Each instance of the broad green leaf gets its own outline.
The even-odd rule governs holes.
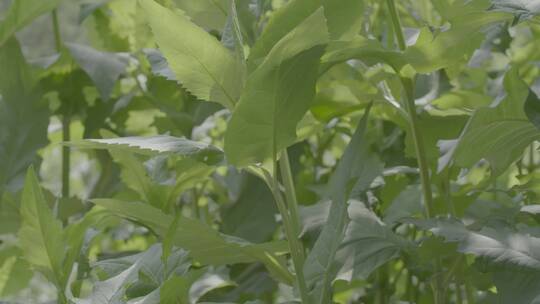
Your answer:
[[[123,73],[125,73],[130,59],[125,54],[121,54],[98,51],[90,47],[73,43],[67,43],[66,46],[77,63],[85,71],[95,84],[103,101],[107,101],[110,97],[116,82]]]
[[[183,138],[174,137],[166,135],[159,135],[148,137],[125,137],[101,139],[89,139],[78,141],[73,141],[65,144],[76,147],[86,149],[106,149],[112,151],[127,152],[146,155],[174,155],[186,157],[192,157],[199,160],[211,163],[218,163],[223,155],[220,149],[212,145],[206,143],[198,142]]]
[[[19,204],[18,203],[19,199],[14,197],[10,192],[4,192],[4,196],[0,199],[0,235],[16,233],[19,229],[20,223]]]
[[[265,265],[272,267],[273,263],[269,260],[271,256],[281,254],[286,251],[286,242],[275,242],[259,244],[252,244],[241,239],[221,234],[210,227],[197,220],[181,217],[177,224],[177,228],[174,239],[172,243],[176,246],[186,249],[194,259],[204,264],[214,265],[218,265],[242,263],[252,263],[258,261],[265,263]],[[174,219],[172,216],[163,214],[160,210],[146,204],[109,199],[96,199],[92,201],[98,205],[103,206],[115,214],[138,222],[148,227],[158,235],[162,237],[166,236],[169,228]]]
[[[391,227],[382,222],[372,211],[367,209],[362,202],[354,201],[350,204],[348,212],[351,222],[348,227],[346,236],[342,245],[346,257],[352,260],[352,268],[350,263],[344,262],[348,267],[340,271],[342,276],[351,279],[361,278],[366,279],[377,268],[390,260],[399,256],[400,252],[406,250],[412,245],[409,241],[393,232]]]
[[[41,15],[46,13],[52,10],[59,5],[62,0],[13,0],[5,18],[0,24],[0,48],[7,42],[9,38],[22,28],[29,24],[35,19]]]
[[[201,0],[197,1],[185,0],[173,0],[177,7],[185,12],[192,19],[194,23],[208,30],[216,30],[221,31],[226,23],[231,0]]]
[[[20,211],[22,221],[18,236],[21,248],[24,252],[26,260],[34,267],[41,272],[59,288],[62,289],[65,283],[66,276],[63,272],[63,264],[66,246],[61,222],[55,218],[45,199],[33,168],[34,167],[30,167],[27,173],[26,180],[22,195]]]
[[[396,51],[384,49],[382,45],[377,41],[372,39],[368,39],[361,36],[357,36],[352,39],[347,41],[343,40],[336,41],[332,41],[327,48],[325,53],[321,60],[321,72],[327,71],[331,67],[336,64],[348,61],[348,60],[355,59],[362,61],[370,65],[380,63],[385,63],[389,65],[393,68],[398,71],[407,63],[402,53]]]
[[[122,258],[102,261],[99,261],[95,266],[99,268],[104,268],[111,278],[95,283],[92,292],[89,297],[83,299],[71,298],[77,304],[98,304],[125,303],[125,293],[128,288],[134,288],[134,285],[138,283],[138,279],[142,276],[150,279],[155,289],[160,288],[165,281],[170,277],[176,275],[185,275],[187,272],[191,263],[185,259],[185,252],[175,251],[180,254],[173,254],[169,259],[169,269],[164,269],[160,258],[162,249],[160,245],[154,245],[142,253]],[[176,259],[175,263],[171,262]]]
[[[510,19],[509,14],[498,12],[474,12],[460,17],[460,22],[454,22],[451,29],[440,33],[434,36],[429,29],[425,28],[422,30],[415,44],[407,49],[404,54],[408,62],[420,73],[429,73],[440,69],[449,67],[461,61],[466,57],[471,55],[473,51],[479,47],[485,35],[482,31],[483,28],[494,23],[506,21]]]
[[[540,272],[535,272],[519,270],[505,270],[496,272],[493,275],[493,282],[497,288],[497,292],[499,295],[500,303],[521,303],[540,304]]]
[[[265,57],[269,54],[275,45],[320,8],[324,7],[324,18],[327,22],[330,38],[334,40],[339,39],[348,39],[355,35],[360,28],[360,24],[362,20],[363,5],[362,1],[346,0],[339,1],[329,0],[295,0],[289,2],[273,14],[263,32],[250,52],[249,60],[250,70],[252,70],[257,66],[263,62]]]
[[[230,109],[234,108],[244,84],[241,80],[244,73],[243,68],[228,49],[221,45],[217,39],[194,24],[183,14],[175,12],[163,7],[152,0],[139,0],[140,5],[146,13],[147,19],[155,37],[157,44],[169,63],[170,67],[175,73],[178,80],[184,87],[199,99],[217,102]]]
[[[27,287],[33,274],[27,262],[22,258],[23,254],[19,248],[13,247],[9,247],[0,251],[0,297],[6,297],[15,293]]]
[[[292,144],[296,139],[296,126],[308,110],[315,93],[315,85],[317,77],[318,63],[324,47],[328,39],[326,25],[322,9],[313,14],[276,44],[262,64],[249,76],[245,89],[229,123],[225,136],[225,149],[228,162],[240,166],[248,165],[266,160],[277,154],[282,149]]]
[[[49,122],[49,113],[46,105],[41,103],[40,92],[31,69],[27,64],[21,52],[18,42],[13,38],[0,47],[0,65],[3,71],[0,75],[0,157],[0,198],[5,189],[13,191],[19,190],[22,185],[26,168],[31,164],[37,162],[38,158],[36,151],[48,143],[47,134],[47,129]]]
[[[479,108],[469,120],[460,136],[447,153],[439,159],[439,169],[443,168],[453,161],[460,167],[471,167],[481,159],[485,159],[490,163],[493,175],[498,176],[514,161],[523,153],[524,149],[534,141],[540,139],[540,132],[527,118],[524,111],[524,105],[529,95],[534,98],[534,93],[530,92],[527,86],[520,78],[516,69],[512,69],[507,74],[504,81],[506,96],[500,103],[492,107]]]
[[[273,201],[272,196],[267,186],[261,179],[249,174],[244,174],[239,177],[241,190],[238,194],[238,198],[234,200],[230,206],[223,206],[220,211],[222,220],[222,231],[227,234],[237,236],[252,242],[263,242],[271,238],[277,227],[275,216],[278,212]]]
[[[502,266],[519,267],[526,269],[540,271],[540,238],[535,237],[526,233],[510,231],[503,228],[498,228],[484,227],[478,231],[470,230],[464,225],[462,221],[455,219],[438,219],[436,220],[411,220],[411,222],[424,229],[429,230],[436,235],[444,237],[447,242],[454,242],[458,243],[458,250],[463,253],[472,254],[476,256],[487,258],[494,263]]]
[[[382,172],[382,165],[376,156],[370,152],[369,145],[365,137],[370,107],[368,108],[357,129],[345,151],[328,185],[328,195],[332,202],[326,223],[306,261],[304,271],[308,286],[317,295],[314,299],[319,299],[320,303],[326,303],[329,299],[328,289],[337,271],[335,267],[335,256],[345,235],[348,222],[347,209],[350,192],[360,193],[368,189],[373,179]]]
[[[526,115],[530,122],[534,125],[540,130],[540,100],[536,94],[531,90],[529,90],[529,95],[526,100],[524,106],[524,111]]]

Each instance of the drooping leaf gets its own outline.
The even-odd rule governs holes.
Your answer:
[[[357,278],[361,278],[365,279],[377,268],[392,259],[398,257],[400,252],[408,249],[412,245],[409,241],[393,232],[392,229],[383,222],[371,211],[366,208],[362,202],[355,201],[350,204],[348,212],[351,222],[348,227],[346,235],[342,245],[344,253],[340,254],[352,259],[351,263],[344,262],[348,267],[342,269],[340,277],[344,277],[350,280]]]
[[[4,20],[0,24],[0,48],[7,42],[9,38],[19,30],[32,22],[37,17],[54,9],[63,0],[13,0]]]
[[[324,47],[328,39],[326,25],[322,8],[312,15],[277,43],[264,61],[248,78],[245,89],[229,123],[225,136],[225,150],[228,161],[232,164],[243,166],[266,160],[296,140],[296,126],[308,110],[315,93],[315,84],[317,77],[318,63]]]
[[[139,0],[140,5],[146,13],[147,19],[156,39],[157,44],[169,63],[171,69],[175,72],[177,80],[189,91],[199,99],[217,102],[232,110],[238,99],[243,86],[242,80],[244,72],[242,67],[230,51],[220,44],[218,40],[191,22],[186,16],[163,7],[152,0]]]
[[[439,219],[435,220],[426,220],[422,221],[418,220],[410,221],[424,229],[429,230],[436,235],[444,237],[447,242],[454,242],[458,243],[458,251],[486,258],[498,265],[514,267],[520,267],[531,270],[540,271],[540,238],[529,235],[525,233],[509,231],[503,228],[498,228],[484,227],[478,231],[474,231],[467,228],[462,221],[455,219]]]
[[[108,100],[113,90],[115,84],[121,75],[125,72],[129,62],[129,58],[125,54],[121,54],[98,51],[90,47],[73,43],[66,43],[66,45],[74,59],[88,75],[95,84],[101,96],[104,101]]]
[[[90,139],[78,141],[73,141],[66,144],[79,148],[92,149],[103,149],[119,151],[125,151],[133,153],[148,155],[156,155],[160,154],[169,155],[175,155],[194,158],[211,163],[219,162],[222,155],[221,149],[209,144],[166,135],[159,135],[150,137],[127,137],[100,139]]]
[[[185,275],[191,265],[185,258],[185,252],[177,251],[177,253],[170,257],[170,261],[177,259],[176,263],[168,263],[169,269],[164,269],[160,259],[162,249],[160,245],[154,245],[147,250],[139,254],[122,258],[102,261],[98,262],[95,266],[103,269],[111,276],[106,280],[95,283],[92,292],[89,297],[83,299],[71,298],[77,304],[98,304],[125,303],[124,298],[128,288],[133,288],[137,283],[140,276],[144,275],[145,278],[149,278],[153,284],[153,288],[157,289],[161,287],[169,277],[176,275]]]
[[[316,295],[314,299],[320,299],[320,303],[326,303],[329,299],[328,289],[337,271],[335,267],[335,257],[341,243],[344,238],[348,223],[347,210],[347,203],[351,192],[360,193],[367,190],[372,180],[382,172],[382,165],[376,156],[370,152],[368,143],[365,138],[369,112],[370,108],[368,108],[357,129],[345,151],[328,185],[329,191],[328,195],[332,202],[326,223],[306,261],[304,271],[308,286]]]
[[[478,109],[469,120],[460,136],[449,151],[439,159],[439,171],[453,161],[459,166],[464,167],[472,166],[481,159],[486,159],[491,165],[493,175],[498,176],[514,161],[520,156],[528,145],[535,140],[540,139],[540,133],[527,118],[524,111],[524,106],[529,94],[533,94],[519,77],[517,69],[511,69],[507,74],[504,81],[504,86],[507,96],[495,106]]]
[[[194,259],[204,264],[215,265],[219,265],[241,263],[248,263],[259,261],[263,262],[268,267],[276,267],[271,257],[286,252],[286,243],[282,242],[274,242],[259,244],[252,244],[241,239],[221,234],[215,230],[199,221],[189,218],[181,217],[177,224],[173,245],[186,249]],[[118,215],[141,223],[153,230],[158,236],[165,237],[171,224],[174,220],[172,216],[166,215],[159,210],[147,204],[128,202],[111,199],[95,199],[94,203],[104,207]]]
[[[30,68],[27,64],[21,52],[18,42],[14,39],[10,39],[7,43],[0,47],[0,65],[3,71],[0,75],[0,157],[0,195],[7,188],[13,192],[21,188],[25,170],[31,164],[37,162],[38,158],[36,151],[48,143],[47,134],[47,129],[49,121],[49,113],[46,105],[41,103],[40,91]]]
[[[20,210],[22,223],[18,234],[21,249],[23,249],[26,260],[34,267],[41,272],[59,288],[63,288],[66,279],[63,272],[63,264],[66,246],[61,222],[55,218],[45,199],[33,168],[34,167],[30,167],[27,173],[25,185],[23,191]]]
[[[370,65],[378,63],[386,63],[396,70],[400,70],[407,62],[402,53],[395,51],[385,49],[378,41],[360,36],[357,36],[352,39],[346,41],[340,40],[331,42],[327,48],[325,53],[321,60],[321,72],[324,72],[334,65],[340,63],[353,59],[361,60],[365,63]]]

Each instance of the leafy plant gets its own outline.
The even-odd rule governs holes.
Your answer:
[[[539,172],[540,90],[538,1],[476,0],[353,1],[313,0],[266,1],[262,0],[153,0],[69,1],[17,0],[0,2],[0,292],[1,303],[121,304],[264,303],[376,303],[505,303],[540,304],[540,177]]]

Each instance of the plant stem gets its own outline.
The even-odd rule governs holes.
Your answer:
[[[279,164],[281,175],[282,180],[285,188],[285,196],[287,201],[291,219],[291,223],[295,232],[297,237],[300,233],[300,228],[298,210],[298,205],[294,183],[287,150],[286,149],[282,152]],[[301,255],[304,259],[304,252],[302,249]]]
[[[423,139],[419,124],[419,119],[416,111],[415,98],[415,83],[413,78],[401,77],[401,81],[403,85],[405,92],[406,107],[408,112],[410,126],[412,133],[420,174],[426,218],[430,218],[434,215],[433,204],[433,198],[428,163]],[[386,1],[394,29],[395,36],[400,50],[405,51],[407,47],[404,39],[403,31],[394,1],[395,0],[386,0]],[[435,266],[434,304],[445,304],[445,294],[440,273],[441,267],[439,258],[437,260]]]
[[[62,151],[62,198],[69,198],[70,194],[70,148],[66,146],[63,146]],[[62,139],[64,143],[70,141],[70,118],[68,115],[64,115],[62,123],[62,132],[63,136]]]
[[[66,146],[63,146],[62,151],[62,198],[69,198],[70,194],[70,148]],[[53,29],[55,40],[55,44],[57,52],[61,52],[62,48],[62,42],[58,18],[57,10],[55,8],[52,12],[52,21]],[[71,121],[70,117],[71,116],[64,112],[62,120],[62,139],[64,143],[70,141],[70,125]]]
[[[295,271],[295,275],[301,298],[301,302],[305,304],[310,304],[309,295],[303,271],[304,257],[302,246],[298,238],[297,229],[294,229],[294,225],[291,220],[291,216],[280,192],[279,185],[277,178],[277,162],[274,157],[274,173],[272,177],[267,171],[264,171],[265,180],[271,191],[281,216],[289,247]],[[290,193],[286,195],[292,194]]]
[[[433,214],[433,200],[429,172],[429,168],[426,155],[425,148],[421,132],[419,127],[418,116],[416,112],[414,93],[415,84],[413,79],[402,77],[401,80],[405,90],[406,96],[406,105],[409,116],[410,127],[412,132],[418,164],[419,167],[427,218],[431,218]],[[400,21],[395,7],[394,0],[386,0],[394,28],[394,30],[399,48],[402,52],[406,49],[406,45]]]

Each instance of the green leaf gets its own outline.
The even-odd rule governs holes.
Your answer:
[[[519,21],[531,18],[539,14],[540,14],[540,0],[491,0],[492,5],[491,9],[493,10],[506,12],[514,14]]]
[[[286,242],[274,242],[259,244],[252,244],[241,239],[221,234],[197,220],[181,217],[177,224],[177,230],[174,234],[174,240],[171,242],[176,246],[186,249],[194,259],[204,264],[215,265],[261,262],[268,266],[273,267],[272,256],[281,254],[286,252]],[[127,218],[143,224],[149,228],[162,238],[166,236],[170,226],[174,220],[172,216],[166,215],[159,210],[147,204],[132,202],[127,202],[111,199],[96,199],[91,202],[106,208],[119,216]]]
[[[78,141],[72,141],[65,144],[84,149],[106,149],[112,151],[127,152],[146,155],[175,155],[185,157],[191,157],[203,161],[214,164],[220,161],[222,156],[222,151],[218,148],[212,145],[206,143],[198,142],[183,138],[174,137],[166,135],[157,135],[159,136],[141,137],[126,137],[99,139],[89,139]]]
[[[4,45],[12,35],[13,35],[19,30],[29,24],[39,16],[53,10],[63,0],[13,0],[9,9],[4,19],[0,24],[0,48]]]
[[[27,262],[22,258],[23,254],[20,249],[13,247],[9,247],[0,251],[0,297],[5,297],[13,294],[27,287],[31,278],[32,278],[33,274]]]
[[[142,253],[118,259],[99,261],[95,266],[99,268],[103,268],[111,277],[105,280],[95,283],[92,292],[88,298],[83,299],[71,298],[77,304],[97,304],[124,303],[125,294],[128,288],[133,288],[133,284],[137,284],[139,278],[143,275],[151,280],[155,284],[155,288],[159,288],[164,282],[164,280],[172,275],[185,275],[191,264],[185,258],[185,252],[170,257],[170,260],[177,259],[176,263],[169,263],[170,269],[164,269],[160,259],[162,249],[160,245],[154,245]]]
[[[331,0],[295,0],[289,2],[273,14],[263,32],[250,52],[249,60],[250,70],[252,70],[257,66],[263,62],[265,57],[269,54],[274,46],[309,17],[322,7],[324,8],[324,18],[328,26],[328,30],[331,39],[348,39],[355,35],[362,21],[363,5],[362,1],[348,0],[337,1]]]
[[[540,304],[540,272],[521,271],[515,271],[507,270],[505,271],[500,271],[493,274],[493,281],[497,289],[500,303],[521,303]]]
[[[329,294],[327,293],[336,272],[335,265],[335,257],[345,235],[348,223],[347,210],[347,203],[351,192],[358,194],[368,189],[372,180],[382,172],[383,166],[375,155],[371,153],[365,136],[370,108],[368,108],[357,129],[345,151],[328,185],[329,191],[328,195],[332,202],[326,223],[306,261],[304,271],[308,286],[314,293],[319,293],[315,298],[320,299],[320,303],[327,303]]]
[[[429,230],[436,235],[444,237],[447,242],[458,242],[458,251],[481,257],[487,258],[494,263],[500,265],[514,267],[521,267],[525,269],[540,271],[540,238],[535,237],[525,233],[511,231],[501,228],[482,227],[482,229],[478,231],[469,230],[460,220],[454,219],[438,219],[434,220],[411,220],[411,222],[424,229]]]
[[[3,71],[0,75],[0,157],[0,198],[5,188],[16,192],[22,185],[25,171],[30,164],[37,163],[38,158],[36,151],[48,143],[47,134],[47,129],[49,122],[49,113],[46,105],[40,103],[41,95],[35,79],[21,52],[18,42],[14,39],[10,39],[7,43],[0,47],[0,65]]]
[[[146,13],[147,19],[155,37],[157,44],[169,63],[170,67],[174,72],[179,82],[189,91],[199,99],[217,102],[230,109],[234,108],[243,86],[243,82],[238,80],[243,78],[244,71],[242,66],[228,49],[221,45],[217,39],[194,24],[183,14],[174,12],[161,6],[152,0],[140,0],[139,3]]]
[[[383,62],[389,65],[396,70],[399,70],[407,63],[402,53],[391,50],[387,50],[376,40],[368,39],[361,36],[357,36],[350,40],[332,41],[328,46],[324,55],[321,60],[321,72],[327,71],[331,67],[337,64],[353,59],[360,60],[369,65],[371,65]]]
[[[296,127],[309,108],[315,93],[315,85],[317,77],[318,64],[324,45],[327,41],[327,30],[322,8],[311,16],[277,43],[264,61],[248,78],[245,89],[229,123],[225,136],[225,149],[228,162],[240,166],[244,166],[263,161],[275,155],[282,149],[294,143],[296,139]]]
[[[499,12],[472,12],[460,16],[459,21],[454,22],[451,29],[440,33],[434,36],[428,28],[424,28],[421,32],[415,44],[407,49],[404,54],[410,64],[420,73],[429,73],[440,69],[449,67],[471,55],[473,51],[479,47],[486,34],[482,32],[483,28],[494,23],[506,21],[510,19],[508,14]]]
[[[497,105],[493,107],[487,107],[478,109],[469,120],[460,136],[445,155],[439,159],[439,170],[453,161],[460,167],[471,167],[481,159],[485,159],[490,163],[493,176],[498,176],[514,161],[520,157],[526,147],[536,140],[540,140],[540,132],[527,118],[524,111],[524,106],[529,94],[533,94],[519,77],[517,69],[511,69],[507,74],[504,81],[504,87],[506,91],[506,97]]]
[[[85,71],[95,84],[103,101],[107,101],[109,98],[112,92],[116,82],[119,78],[127,70],[129,59],[126,55],[99,51],[87,46],[71,43],[66,43],[66,45],[71,54],[79,66]]]
[[[531,123],[537,127],[537,129],[540,129],[540,100],[536,94],[533,91],[529,89],[529,94],[525,102],[524,107],[524,111],[527,117]]]
[[[30,167],[27,173],[26,180],[22,195],[20,211],[22,221],[18,236],[19,236],[20,247],[23,249],[26,260],[34,267],[41,272],[62,291],[66,277],[63,271],[63,264],[66,246],[61,222],[55,218],[46,201],[43,194],[33,167]]]
[[[192,19],[194,23],[206,29],[213,30],[222,30],[226,22],[231,0],[201,0],[197,1],[185,0],[173,0],[177,7],[185,12]]]
[[[341,253],[352,260],[352,266],[341,270],[348,279],[356,279],[358,278],[367,279],[370,274],[381,265],[399,256],[400,252],[406,250],[412,245],[409,241],[393,232],[391,227],[388,226],[377,217],[372,211],[367,209],[362,202],[354,201],[350,204],[348,212],[351,222],[348,227],[347,234],[343,242],[342,246],[345,253]],[[345,265],[351,265],[346,262]]]

